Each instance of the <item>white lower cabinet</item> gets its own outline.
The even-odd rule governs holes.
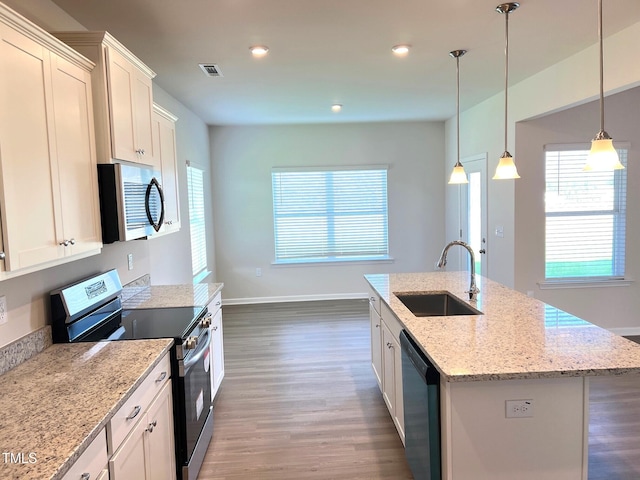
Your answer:
[[[107,465],[107,446],[105,430],[103,429],[71,467],[61,480],[88,480],[101,479],[108,480],[108,471],[106,477],[103,476]]]
[[[371,351],[371,357],[372,367],[378,383],[382,392],[383,398],[398,432],[403,444],[405,440],[404,427],[404,413],[402,375],[402,359],[399,341],[399,337],[402,327],[400,323],[388,307],[383,303],[375,292],[370,292]]]
[[[224,355],[223,332],[222,318],[221,299],[221,293],[218,293],[208,305],[208,311],[212,316],[210,329],[212,337],[210,351],[210,364],[211,386],[211,400],[213,400],[220,387],[224,374]]]
[[[112,454],[108,463],[110,480],[175,480],[176,476],[172,390],[172,386],[169,373],[169,358],[168,353],[120,409],[108,424],[107,431],[108,443]]]

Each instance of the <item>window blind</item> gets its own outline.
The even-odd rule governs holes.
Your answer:
[[[192,271],[195,278],[207,269],[206,243],[205,220],[204,197],[204,171],[188,164],[187,169],[187,176],[189,200],[190,228],[190,233],[192,256]]]
[[[386,167],[371,169],[342,169],[272,170],[275,247],[275,258],[277,263],[377,259],[388,258],[388,243],[387,172]]]
[[[623,278],[625,271],[626,199],[626,169],[606,172],[583,172],[589,149],[564,148],[556,146],[546,149],[546,178],[545,209],[546,213],[545,272],[546,279],[592,279]],[[627,148],[617,148],[621,163],[627,165]]]

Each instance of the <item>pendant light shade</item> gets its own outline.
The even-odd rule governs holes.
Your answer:
[[[509,14],[514,11],[519,7],[519,3],[515,2],[499,4],[496,8],[497,12],[505,15],[505,100],[504,123],[504,152],[496,169],[493,179],[515,179],[520,178],[512,156],[508,151],[507,145],[508,115],[508,98],[509,48],[509,32],[508,28]]]
[[[609,135],[604,129],[604,99],[603,76],[603,55],[602,0],[598,0],[598,28],[599,44],[600,104],[600,130],[592,141],[591,149],[585,166],[583,171],[609,171],[625,168],[620,162],[618,154],[613,145],[613,141]]]
[[[460,86],[459,63],[459,58],[465,54],[467,50],[453,50],[449,55],[456,59],[456,82],[457,88],[456,107],[457,111],[456,116],[457,144],[457,161],[452,172],[448,184],[468,184],[468,179],[462,163],[460,161]]]

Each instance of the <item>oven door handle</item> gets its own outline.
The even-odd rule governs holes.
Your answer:
[[[199,343],[197,350],[185,361],[181,369],[180,376],[186,376],[193,365],[200,361],[203,356],[209,349],[211,341],[211,336],[210,331],[208,328],[205,333],[206,340]],[[184,372],[184,374],[181,373]]]

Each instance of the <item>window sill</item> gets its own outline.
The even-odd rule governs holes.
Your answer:
[[[193,285],[198,284],[203,282],[212,272],[206,269],[196,275],[193,279]]]
[[[627,279],[610,279],[604,280],[586,279],[584,280],[549,280],[538,282],[538,285],[541,290],[562,289],[594,288],[607,287],[625,287],[630,286],[633,282],[633,280]]]
[[[277,267],[317,266],[342,265],[385,263],[393,263],[394,261],[393,257],[387,256],[382,257],[359,257],[340,259],[336,258],[322,259],[306,259],[282,261],[274,261],[270,264]]]

